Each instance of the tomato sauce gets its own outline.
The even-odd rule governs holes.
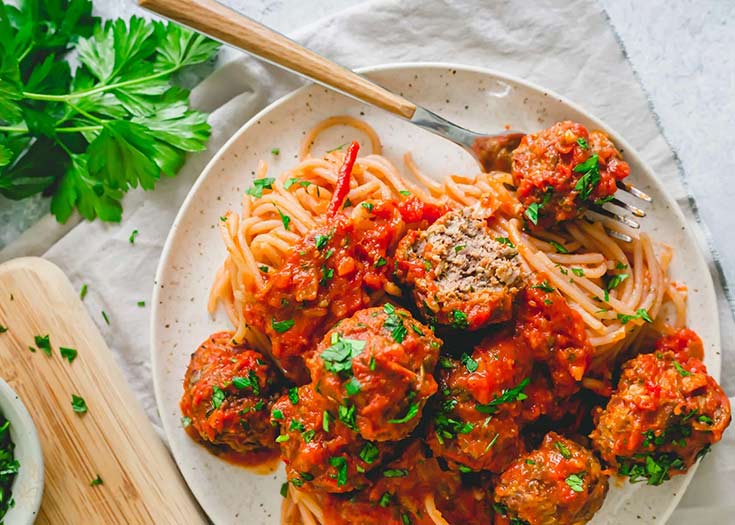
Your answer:
[[[628,176],[630,171],[629,165],[623,160],[620,153],[605,134],[599,131],[590,132],[580,124],[569,121],[560,122],[545,130],[525,136],[513,154],[512,173],[517,186],[517,195],[524,207],[524,216],[529,227],[550,227],[559,222],[578,217],[586,205],[603,202],[614,194],[617,188],[617,182]]]
[[[657,341],[655,347],[656,351],[662,352],[671,351],[679,358],[685,358],[692,357],[700,360],[704,360],[704,347],[701,338],[692,330],[688,328],[683,328],[669,335],[664,336]]]

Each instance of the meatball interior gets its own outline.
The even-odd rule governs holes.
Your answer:
[[[487,220],[476,206],[450,211],[425,230],[421,231],[412,230],[401,240],[396,252],[396,275],[399,280],[410,287],[417,307],[430,321],[464,330],[477,330],[491,324],[509,320],[512,314],[512,303],[515,296],[523,285],[520,263],[517,258],[517,250],[508,243],[499,242],[488,226]]]
[[[277,439],[281,449],[281,456],[286,465],[287,478],[294,486],[308,490],[320,490],[332,493],[348,492],[366,487],[369,483],[365,474],[380,465],[388,448],[384,444],[368,442],[361,438],[355,430],[353,415],[345,414],[333,403],[316,392],[311,385],[305,385],[289,392],[274,405],[271,415],[273,424],[280,426],[281,432]]]
[[[342,320],[325,336],[308,362],[314,388],[346,413],[352,414],[356,431],[365,439],[379,441],[396,441],[406,437],[418,426],[426,401],[438,390],[433,374],[438,359],[441,341],[434,336],[431,329],[415,320],[408,311],[386,303],[383,307],[377,307],[359,311],[350,318]]]
[[[719,440],[730,421],[730,407],[728,399],[723,390],[708,373],[700,360],[680,354],[678,358],[673,352],[658,352],[640,355],[624,364],[618,386],[604,410],[596,415],[597,424],[590,436],[596,449],[607,463],[633,482],[646,480],[649,485],[659,485],[673,475],[683,473],[708,451],[711,445]]]
[[[277,377],[275,371],[266,361],[263,355],[242,345],[236,345],[232,343],[233,332],[220,332],[212,335],[198,347],[192,355],[184,380],[184,393],[180,402],[181,414],[190,421],[187,431],[207,444],[228,447],[237,452],[246,453],[273,447],[277,432],[269,423],[270,409],[277,395]]]
[[[571,440],[550,431],[538,449],[517,458],[501,475],[495,489],[494,498],[497,504],[497,510],[502,511],[509,518],[519,520],[529,525],[580,525],[590,520],[602,505],[608,489],[608,476],[602,472],[600,464],[591,451]]]

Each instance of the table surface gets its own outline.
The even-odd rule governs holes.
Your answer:
[[[730,142],[735,134],[735,55],[729,46],[735,36],[735,3],[724,0],[706,0],[698,2],[696,11],[686,0],[651,0],[642,3],[635,0],[599,0],[606,11],[638,76],[667,139],[678,156],[687,187],[696,200],[700,216],[710,235],[711,246],[719,253],[720,271],[728,282],[735,283],[735,242],[731,242],[731,232],[735,230],[735,215],[728,210],[735,198],[735,185],[729,184],[735,171],[735,158],[731,154]],[[224,0],[223,2],[287,34],[319,18],[356,4],[363,0]],[[48,209],[48,201],[38,198],[17,203],[0,198],[0,249],[31,225]],[[104,16],[126,16],[136,9],[133,3],[99,0],[96,5],[103,5]]]

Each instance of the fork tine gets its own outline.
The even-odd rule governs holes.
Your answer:
[[[605,228],[605,231],[612,237],[627,243],[629,243],[633,242],[633,238],[625,234],[616,231],[609,228]]]
[[[631,228],[638,229],[640,228],[640,224],[626,216],[615,213],[608,210],[599,206],[595,205],[590,207],[589,210],[624,224]]]
[[[628,211],[634,215],[641,218],[646,216],[646,212],[643,210],[634,206],[624,202],[616,198],[615,198],[609,202],[614,205],[622,208]]]
[[[617,187],[623,191],[627,192],[636,197],[647,202],[652,202],[652,199],[649,195],[630,184],[623,181],[617,181]]]

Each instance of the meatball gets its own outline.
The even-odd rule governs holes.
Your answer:
[[[260,353],[241,345],[233,345],[231,332],[219,332],[210,336],[192,355],[184,380],[184,393],[179,403],[182,413],[189,423],[186,429],[191,435],[211,445],[228,447],[236,452],[247,453],[274,447],[276,431],[269,422],[270,409],[277,395],[277,377],[274,370]]]
[[[437,363],[441,342],[428,327],[415,320],[408,311],[388,304],[359,311],[350,318],[343,320],[327,333],[307,363],[315,389],[346,412],[352,413],[356,429],[363,439],[379,441],[397,441],[409,435],[418,424],[426,401],[437,391],[437,385],[432,374]]]
[[[569,307],[565,299],[544,280],[530,286],[524,291],[519,300],[520,305],[516,321],[516,333],[525,343],[536,359],[544,363],[548,369],[553,385],[554,393],[558,396],[566,397],[579,390],[580,382],[590,366],[594,350],[587,337],[584,322],[580,315]]]
[[[730,405],[727,397],[715,380],[709,376],[703,363],[695,358],[677,357],[673,352],[656,352],[637,356],[623,365],[619,383],[606,408],[596,414],[596,427],[590,435],[594,446],[608,464],[633,482],[645,480],[651,485],[659,485],[673,475],[683,473],[716,442],[720,440],[724,431],[730,422]]]
[[[509,518],[519,520],[529,525],[580,525],[588,522],[602,505],[608,489],[608,477],[602,472],[600,464],[590,450],[551,431],[546,436],[538,449],[516,459],[509,468],[502,473],[495,488],[494,497],[497,504],[496,509],[503,512]]]
[[[470,355],[463,354],[460,361],[443,358],[440,376],[441,390],[436,402],[437,408],[430,424],[427,441],[435,454],[445,459],[450,467],[464,472],[486,470],[500,473],[524,448],[517,419],[526,395],[522,392],[528,384],[532,364],[530,356],[517,339],[503,332],[483,339]]]
[[[470,487],[463,484],[459,473],[443,470],[437,460],[431,456],[420,442],[414,440],[398,458],[384,467],[372,486],[347,498],[343,495],[331,496],[325,508],[325,522],[334,525],[373,525],[377,523],[388,525],[404,525],[408,523],[419,525],[428,525],[437,523],[430,517],[438,511],[447,523],[492,523],[492,510],[488,498],[484,497],[486,487]]]
[[[316,392],[310,384],[291,391],[276,402],[271,413],[272,423],[281,427],[281,433],[276,440],[281,446],[281,457],[285,463],[287,476],[290,483],[305,490],[335,493],[348,492],[366,487],[369,483],[365,474],[380,464],[388,446],[363,440],[355,431],[354,412],[345,412],[338,406]]]
[[[399,243],[396,253],[396,276],[401,282],[410,287],[418,309],[432,322],[464,330],[477,330],[490,324],[506,321],[511,318],[513,299],[523,285],[521,267],[516,249],[507,243],[500,242],[488,227],[487,219],[478,207],[469,207],[447,213],[424,231],[413,230],[408,232]]]
[[[512,154],[512,173],[517,189],[517,195],[524,208],[524,215],[529,226],[547,228],[559,222],[579,217],[583,206],[603,202],[615,193],[618,182],[629,175],[630,169],[606,134],[600,131],[589,131],[580,124],[569,121],[563,121],[539,132],[526,135]]]

